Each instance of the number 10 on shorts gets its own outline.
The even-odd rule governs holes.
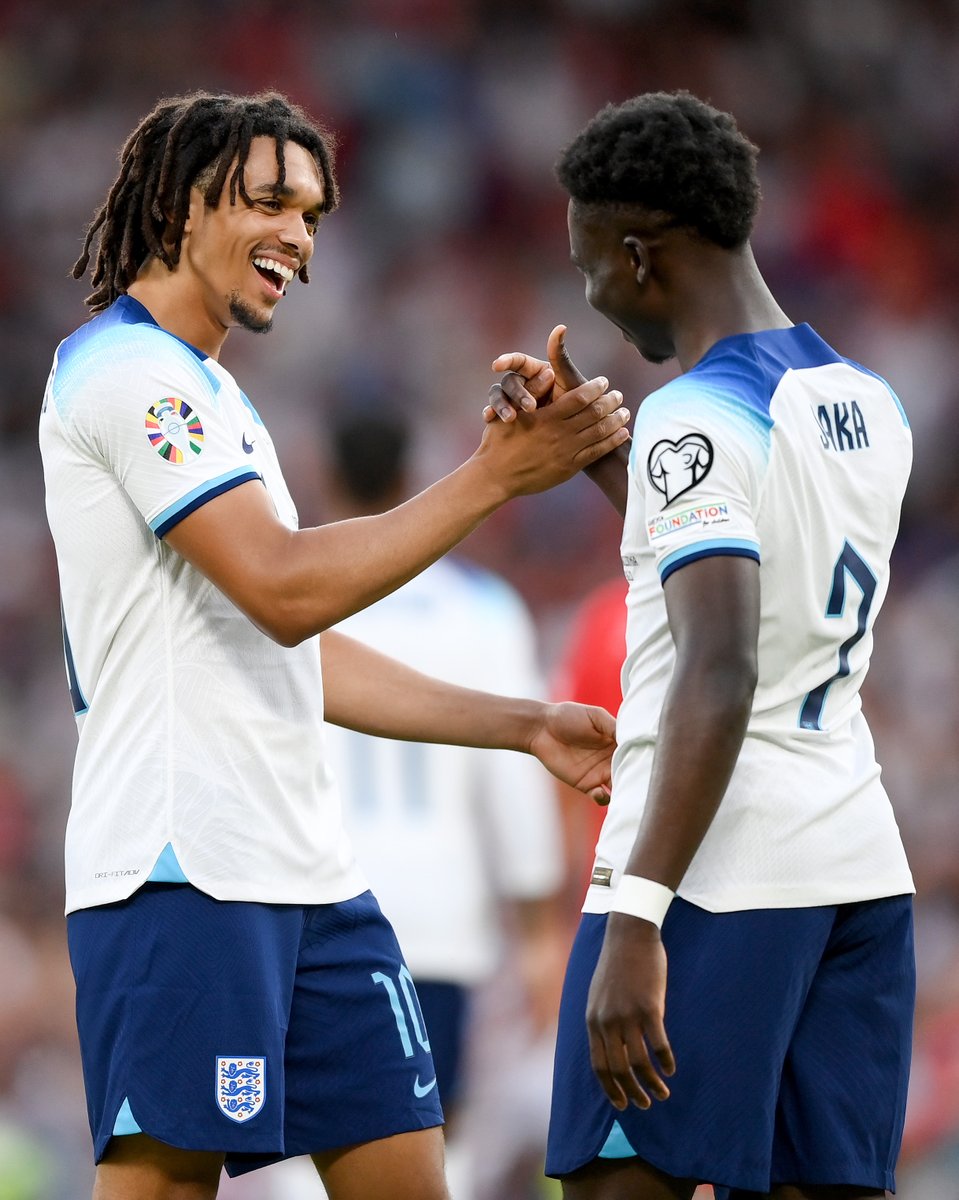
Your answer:
[[[382,985],[390,1002],[396,1022],[397,1029],[406,1058],[413,1058],[414,1052],[410,1031],[411,1026],[417,1043],[426,1053],[431,1050],[412,978],[407,967],[403,964],[398,974],[398,983],[382,972],[373,972],[371,977],[375,985]],[[403,1002],[399,999],[402,991]]]

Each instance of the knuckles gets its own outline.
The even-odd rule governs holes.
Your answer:
[[[526,380],[521,376],[512,372],[510,372],[503,376],[501,383],[502,388],[508,396],[513,399],[518,399],[526,392]]]

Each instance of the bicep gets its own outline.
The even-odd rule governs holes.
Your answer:
[[[164,537],[167,544],[206,577],[256,623],[268,631],[278,601],[282,578],[282,564],[294,534],[278,517],[268,493],[261,481],[252,479],[213,498],[178,522]]]
[[[339,631],[328,629],[320,634],[324,691],[324,715],[327,722],[360,732],[372,733],[369,711],[381,693],[377,688],[376,651]]]
[[[663,584],[669,626],[676,647],[678,664],[697,662],[744,668],[755,676],[758,647],[760,604],[760,575],[758,562],[752,557],[724,554],[716,554],[703,557],[673,572]]]
[[[426,741],[441,740],[429,736],[430,720],[434,709],[441,710],[446,693],[453,691],[452,687],[413,669],[400,661],[334,629],[326,629],[320,635],[324,689],[325,718],[331,723],[374,736]]]

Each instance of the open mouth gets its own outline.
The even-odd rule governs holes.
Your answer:
[[[265,256],[258,256],[253,259],[253,265],[257,272],[277,297],[284,296],[286,286],[295,276],[294,270]]]

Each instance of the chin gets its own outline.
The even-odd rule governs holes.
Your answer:
[[[257,333],[268,333],[272,327],[273,311],[259,311],[255,309],[236,294],[230,298],[230,315],[236,325],[249,331]]]
[[[661,365],[672,360],[675,356],[674,351],[665,352],[636,346],[640,354],[645,360],[655,365]]]
[[[633,333],[620,326],[623,339],[629,344],[633,346],[644,359],[654,365],[660,365],[674,358],[675,352],[672,348],[666,349],[655,348],[643,342],[641,336]]]

